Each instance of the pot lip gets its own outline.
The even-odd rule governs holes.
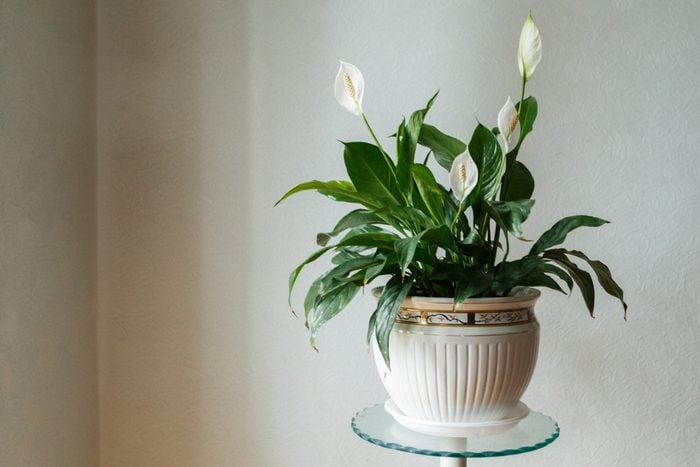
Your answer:
[[[511,295],[504,297],[492,297],[470,298],[460,303],[455,305],[452,297],[407,296],[399,307],[403,309],[429,309],[456,312],[493,312],[527,308],[532,307],[541,295],[541,291],[531,287],[525,287],[521,286],[515,288]],[[378,299],[381,293],[382,287],[377,287],[372,289],[373,296]]]

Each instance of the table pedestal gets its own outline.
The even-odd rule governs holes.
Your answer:
[[[444,457],[440,459],[440,467],[467,467],[467,458],[444,458]]]
[[[551,418],[541,413],[532,411],[515,427],[503,433],[489,436],[469,438],[455,438],[426,435],[409,430],[396,422],[384,409],[382,404],[359,411],[352,420],[352,430],[364,440],[385,448],[417,454],[440,457],[440,467],[467,467],[467,458],[508,456],[533,451],[549,445],[559,437],[559,425]]]

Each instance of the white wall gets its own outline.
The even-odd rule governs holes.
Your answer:
[[[402,116],[421,106],[437,87],[442,91],[429,120],[466,139],[477,117],[492,125],[506,95],[519,92],[515,52],[520,26],[530,6],[542,31],[545,56],[528,90],[539,99],[541,116],[521,155],[537,177],[536,210],[525,232],[533,238],[565,214],[589,213],[612,219],[612,225],[572,236],[570,244],[606,261],[625,288],[631,309],[626,323],[616,302],[601,295],[596,320],[590,320],[578,295],[569,299],[545,292],[539,310],[543,333],[540,362],[525,400],[532,408],[552,415],[562,424],[562,437],[547,449],[517,458],[474,461],[481,466],[692,465],[700,454],[696,441],[700,430],[697,361],[700,356],[698,307],[700,286],[697,149],[700,138],[698,27],[698,3],[605,2],[402,2],[400,6],[386,2],[159,2],[99,1],[99,163],[100,417],[102,466],[348,466],[434,466],[437,460],[379,449],[358,439],[348,427],[353,412],[386,399],[363,341],[372,299],[362,298],[320,334],[320,355],[309,350],[302,321],[292,318],[285,305],[287,272],[312,249],[316,232],[327,229],[344,210],[310,193],[273,210],[272,203],[292,184],[313,177],[324,179],[344,176],[339,139],[367,138],[359,121],[334,103],[331,87],[339,57],[361,67],[367,82],[365,109],[380,134],[391,134]]]
[[[0,2],[0,389],[0,465],[10,467],[92,467],[97,461],[96,277],[95,152],[95,109],[94,6],[91,0],[42,1],[12,0]]]

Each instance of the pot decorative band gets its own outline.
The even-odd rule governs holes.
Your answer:
[[[528,323],[534,321],[534,306],[540,295],[539,290],[527,288],[516,288],[511,295],[504,297],[478,298],[455,304],[452,298],[442,298],[409,296],[402,303],[397,314],[396,323],[421,325],[426,326],[436,325],[443,326],[483,326],[514,325]],[[379,295],[379,290],[375,289],[375,295]]]
[[[463,312],[459,313],[439,312],[423,310],[407,309],[401,308],[395,322],[399,323],[426,325],[468,326],[477,325],[484,326],[518,324],[531,322],[534,318],[533,309],[531,308],[525,308],[500,312],[475,312],[467,313]]]

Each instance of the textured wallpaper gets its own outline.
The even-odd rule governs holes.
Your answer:
[[[9,0],[0,2],[0,465],[4,467],[91,467],[97,465],[96,277],[95,149],[95,10],[91,0],[50,1]]]
[[[477,119],[492,125],[506,96],[518,94],[519,80],[515,58],[519,29],[530,7],[542,32],[544,57],[528,89],[540,102],[540,118],[520,154],[537,178],[535,210],[525,234],[533,239],[563,215],[592,213],[614,221],[606,227],[572,235],[570,244],[608,262],[624,287],[631,307],[627,323],[617,302],[600,294],[596,319],[589,318],[579,295],[569,298],[545,292],[537,311],[542,327],[540,359],[524,402],[560,421],[562,436],[550,447],[524,456],[474,461],[474,465],[571,466],[695,465],[700,454],[699,315],[700,290],[697,149],[700,144],[698,2],[556,1],[438,2],[377,2],[167,1],[101,0],[98,9],[98,174],[100,453],[103,467],[160,466],[430,466],[437,460],[384,450],[364,442],[350,432],[350,418],[356,411],[386,399],[363,340],[372,299],[363,296],[319,334],[319,354],[309,348],[304,324],[286,311],[286,275],[313,247],[316,232],[328,229],[344,210],[309,193],[273,210],[273,202],[291,185],[311,177],[327,179],[343,176],[340,140],[367,139],[360,122],[336,104],[332,91],[338,58],[357,64],[366,75],[365,111],[380,135],[392,134],[401,117],[420,107],[439,88],[441,92],[428,120],[465,139]],[[321,267],[311,267],[300,283],[305,286]]]

